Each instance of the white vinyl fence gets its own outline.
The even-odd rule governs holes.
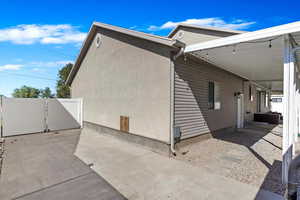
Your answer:
[[[5,137],[10,136],[26,134],[60,130],[78,128],[82,127],[82,99],[47,99],[25,98],[11,98],[1,97],[0,113],[1,121],[1,136]]]

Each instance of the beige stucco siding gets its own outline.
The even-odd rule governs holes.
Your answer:
[[[220,32],[216,31],[199,29],[196,29],[184,27],[180,27],[179,30],[171,37],[173,38],[183,42],[187,45],[198,43],[211,40],[220,38],[235,35],[232,33]]]
[[[180,59],[175,63],[175,115],[175,126],[181,128],[183,138],[199,135],[215,131],[220,129],[232,127],[236,126],[237,116],[237,105],[236,98],[234,95],[235,92],[243,92],[243,79],[205,62],[188,58],[186,60]],[[220,87],[221,110],[208,110],[208,85],[209,81],[214,81],[218,83]]]
[[[129,132],[135,134],[151,138],[169,143],[170,127],[170,64],[169,49],[163,46],[106,30],[100,28],[101,38],[101,46],[97,48],[94,40],[91,45],[71,86],[72,96],[74,98],[79,97],[83,98],[84,106],[84,121],[91,122],[116,129],[120,129],[120,115],[129,116]]]

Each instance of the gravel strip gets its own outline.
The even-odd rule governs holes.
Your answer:
[[[234,179],[241,182],[260,187],[263,189],[282,195],[284,194],[285,189],[281,183],[281,137],[272,133],[270,130],[264,131],[258,129],[254,131],[240,132],[229,134],[222,134],[218,137],[190,145],[181,149],[180,152],[188,152],[183,154],[179,152],[176,159],[182,160],[188,162],[193,165],[206,168],[213,173]]]

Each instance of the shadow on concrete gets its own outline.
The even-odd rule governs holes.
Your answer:
[[[73,155],[80,138],[80,129],[72,130],[48,133],[18,136],[7,138],[5,142],[5,149],[2,172],[0,179],[0,199],[6,199],[37,200],[41,199],[48,200],[57,199],[55,200],[74,199],[101,199],[105,200],[112,199],[124,200],[125,198],[114,188],[101,177],[90,169],[90,167]]]
[[[282,137],[282,132],[273,129],[277,126],[275,125],[267,124],[263,124],[263,126],[260,126],[259,123],[251,123],[244,128],[246,129],[242,129],[236,132],[223,134],[221,133],[212,133],[213,138],[236,144],[245,146],[260,162],[266,166],[269,170],[268,174],[264,178],[264,180],[260,188],[269,191],[279,194],[283,196],[285,193],[285,188],[282,182],[282,161],[276,160],[271,164],[261,155],[251,147],[261,140],[262,140],[273,146],[275,148],[282,150],[282,148],[270,141],[263,137],[271,133],[277,137]]]

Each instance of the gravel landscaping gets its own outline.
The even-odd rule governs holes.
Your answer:
[[[213,136],[213,138],[181,148],[179,154],[175,159],[183,160],[197,166],[205,167],[206,169],[218,174],[237,180],[241,182],[261,187],[263,189],[282,195],[284,194],[285,189],[281,183],[281,154],[282,126],[280,125],[276,127],[268,125],[251,125],[241,131],[228,134],[221,134]]]

